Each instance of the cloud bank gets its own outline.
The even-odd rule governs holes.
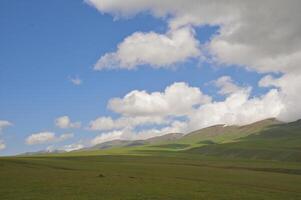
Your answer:
[[[176,50],[166,49],[162,42],[171,33],[184,32],[188,33],[193,32],[193,28],[188,27],[200,27],[204,25],[210,25],[219,26],[220,30],[207,45],[209,51],[217,62],[228,64],[235,64],[249,67],[261,72],[279,71],[284,72],[300,71],[299,65],[301,60],[301,26],[299,22],[301,16],[299,9],[301,2],[297,0],[290,0],[286,1],[278,0],[266,0],[244,1],[236,0],[226,1],[214,0],[210,1],[204,0],[167,0],[163,2],[158,0],[132,0],[128,1],[114,0],[86,0],[86,2],[98,9],[100,12],[112,14],[115,18],[130,17],[145,11],[149,12],[155,17],[160,18],[168,23],[170,29],[165,36],[155,36],[150,40],[147,36],[156,34],[152,32],[143,34],[135,33],[120,44],[116,53],[119,55],[120,49],[119,47],[124,45],[129,46],[142,43],[147,45],[140,47],[138,53],[134,51],[124,49],[127,53],[125,58],[134,56],[136,61],[145,61],[143,56],[148,54],[148,46],[159,44],[163,46],[163,49],[168,51],[163,59],[161,53],[152,57],[154,61],[149,60],[148,63],[155,66],[169,64],[172,62],[160,62],[160,60],[168,59],[171,54],[171,59],[175,62],[178,60],[172,58]],[[180,44],[190,47],[195,47],[196,49],[192,51],[187,51],[189,56],[181,56],[182,60],[186,57],[196,57],[200,53],[190,53],[200,51],[199,45],[190,45],[199,43],[193,34],[186,34],[186,36],[180,35],[179,39],[175,40],[171,39],[171,43]],[[131,63],[130,66],[142,64],[139,62],[125,62],[123,63]],[[121,56],[120,61],[122,68],[123,57]],[[177,43],[178,40],[184,42]]]
[[[57,136],[55,133],[51,132],[38,132],[40,133],[35,133],[26,138],[26,144],[29,145],[44,144],[49,143],[60,142],[68,139],[73,137],[73,134],[71,133],[61,134],[63,135]]]
[[[224,76],[211,83],[219,88],[219,93],[224,96],[224,100],[218,101],[213,101],[211,97],[205,94],[197,87],[190,86],[186,83],[180,82],[167,86],[163,92],[157,92],[149,93],[146,91],[132,91],[121,98],[113,98],[108,101],[108,108],[121,116],[115,119],[103,116],[96,119],[90,122],[90,128],[95,131],[99,131],[102,133],[92,140],[92,144],[118,139],[131,140],[144,139],[169,133],[183,133],[217,124],[238,125],[242,125],[273,117],[280,118],[286,114],[287,108],[280,90],[276,88],[261,96],[251,96],[252,87],[248,86],[243,87],[238,85],[228,76]],[[160,125],[158,128],[150,127],[136,128],[147,124]]]

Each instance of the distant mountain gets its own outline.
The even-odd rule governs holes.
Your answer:
[[[103,153],[108,154],[138,153],[173,152],[179,152],[193,154],[198,154],[219,157],[239,158],[248,159],[277,160],[297,161],[301,163],[301,120],[289,123],[285,123],[272,118],[241,126],[235,126],[217,125],[201,129],[184,135],[180,133],[172,133],[143,140],[137,140],[133,141],[127,140],[115,140],[102,143],[89,148],[79,150],[62,154],[65,155],[98,155]],[[63,153],[59,151],[55,152],[43,152],[29,153],[25,155],[30,155],[56,153]]]
[[[55,154],[66,153],[66,151],[62,150],[42,150],[40,151],[32,152],[28,152],[21,154],[18,155],[21,156],[32,156],[36,155],[51,154]]]
[[[88,148],[84,149],[85,150],[96,150],[107,149],[115,147],[123,147],[130,146],[141,145],[145,144],[144,141],[138,141],[122,140],[114,140],[110,141],[104,142]]]
[[[152,144],[164,142],[171,142],[179,139],[184,136],[183,135],[182,133],[171,133],[167,134],[160,136],[153,137],[148,139],[144,140],[147,144]]]
[[[140,146],[150,144],[152,144],[164,142],[170,142],[178,139],[183,136],[183,134],[177,133],[170,133],[168,134],[154,137],[143,140],[114,140],[106,142],[101,143],[91,147],[82,150],[95,150],[108,149],[116,147],[127,147]]]
[[[254,134],[272,125],[283,123],[276,119],[272,118],[253,123],[248,125],[240,126],[236,126],[216,125],[198,130],[185,135],[178,133],[170,133],[165,135],[153,137],[148,139],[131,141],[127,140],[115,140],[98,144],[92,147],[82,150],[86,151],[93,150],[100,150],[114,148],[120,148],[141,147],[147,147],[147,149],[163,149],[182,150],[205,145],[231,142],[247,136],[251,134]]]

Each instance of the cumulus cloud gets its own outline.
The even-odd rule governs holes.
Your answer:
[[[171,133],[181,133],[187,130],[187,124],[188,123],[176,120],[172,121],[169,125],[165,126],[162,128],[155,128],[145,129],[138,131],[134,129],[130,129],[126,128],[120,130],[116,130],[102,133],[91,140],[91,145],[94,145],[114,140],[142,140]]]
[[[224,101],[214,102],[204,105],[195,110],[193,114],[189,116],[190,120],[189,122],[189,126],[192,130],[195,129],[202,128],[217,124],[236,125],[242,125],[247,124],[268,118],[274,117],[278,117],[283,111],[284,106],[279,93],[275,88],[266,94],[262,96],[258,97],[250,97],[250,93],[246,90],[233,93],[227,97]]]
[[[161,128],[156,128],[146,129],[139,131],[138,131],[132,133],[132,138],[130,139],[138,140],[142,140],[158,136],[160,136],[171,133],[187,133],[188,129],[189,130],[187,126],[188,125],[186,121],[173,120],[170,124]]]
[[[260,86],[265,87],[276,87],[279,92],[279,97],[281,100],[284,107],[283,110],[278,117],[280,120],[287,121],[292,121],[301,118],[301,106],[300,108],[301,96],[299,92],[300,90],[301,92],[301,74],[295,73],[297,74],[293,74],[289,73],[282,76],[278,78],[275,78],[269,75],[263,77],[259,83]]]
[[[4,128],[14,125],[10,122],[5,120],[0,120],[0,133]]]
[[[227,76],[223,76],[221,77],[215,81],[214,82],[216,86],[220,88],[220,90],[218,92],[219,94],[226,95],[232,94],[243,90],[249,90],[252,88],[246,88],[240,87],[234,83],[231,77]]]
[[[55,139],[56,138],[54,133],[50,132],[43,132],[39,133],[36,133],[31,135],[26,139],[26,143],[29,145],[37,144],[41,144],[49,142],[53,142]]]
[[[102,134],[98,136],[91,140],[91,144],[94,145],[109,141],[120,139],[122,139],[122,135],[124,134],[124,131],[112,131],[110,132],[102,133]]]
[[[73,135],[72,133],[68,133],[60,135],[61,136],[56,136],[56,134],[52,132],[38,132],[40,133],[35,133],[27,137],[25,142],[29,145],[42,144],[48,143],[59,142],[69,139],[73,137]]]
[[[213,55],[217,58],[218,62],[229,64],[237,64],[249,67],[262,72],[277,71],[285,72],[300,71],[299,65],[301,60],[301,40],[299,36],[301,33],[301,26],[299,22],[301,15],[299,9],[301,2],[297,0],[282,1],[280,0],[266,0],[244,1],[237,0],[227,1],[214,0],[210,1],[204,0],[167,0],[163,2],[158,0],[132,0],[128,1],[94,0],[85,0],[91,5],[98,9],[100,12],[113,14],[116,17],[124,17],[132,16],[140,12],[147,11],[151,13],[156,17],[160,17],[168,22],[171,30],[175,30],[180,27],[187,26],[218,25],[220,29],[219,33],[208,43],[208,48]]]
[[[6,145],[3,140],[0,140],[0,151],[5,149],[6,147]]]
[[[114,98],[110,100],[108,104],[108,108],[117,113],[128,116],[152,116],[173,115],[180,116],[185,114],[191,111],[192,107],[212,101],[210,97],[202,93],[199,88],[195,87],[191,87],[186,83],[182,82],[178,82],[166,87],[165,92],[157,92],[149,93],[145,91],[139,91],[135,90],[127,94],[122,98]]]
[[[168,122],[168,119],[159,116],[159,117],[153,116],[155,117],[145,116],[131,117],[127,117],[123,116],[116,119],[112,119],[111,117],[107,117],[103,116],[98,118],[94,120],[89,123],[89,129],[95,131],[109,130],[116,129],[133,128],[140,125],[159,125],[164,124]]]
[[[79,122],[72,122],[70,118],[67,116],[60,116],[62,117],[57,117],[59,118],[55,119],[55,125],[60,128],[64,129],[71,128],[79,128],[81,127],[81,123]]]
[[[96,70],[109,69],[119,68],[128,69],[133,69],[137,67],[135,66],[148,64],[155,68],[164,67],[169,67],[173,64],[178,62],[182,62],[190,58],[196,57],[200,55],[199,44],[198,40],[194,39],[194,31],[188,27],[170,31],[165,34],[159,34],[154,32],[146,33],[137,32],[126,38],[118,46],[117,51],[112,53],[108,53],[102,56],[95,65],[94,68]]]

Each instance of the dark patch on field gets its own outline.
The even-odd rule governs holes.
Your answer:
[[[99,178],[103,178],[106,177],[102,174],[99,174],[98,176]]]
[[[133,142],[125,146],[129,147],[136,146],[140,146],[145,144],[146,143],[142,142],[136,141],[138,142]]]
[[[209,145],[216,144],[214,141],[210,140],[204,140],[197,143],[200,144],[204,144]]]
[[[179,144],[175,143],[174,144],[170,144],[156,145],[151,147],[155,147],[164,148],[177,149],[182,149],[186,148],[190,146],[189,144]]]

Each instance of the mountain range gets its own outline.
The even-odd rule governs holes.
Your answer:
[[[222,124],[216,125],[191,132],[187,134],[177,133],[172,133],[143,140],[114,140],[98,144],[94,146],[70,152],[54,151],[56,152],[47,152],[43,151],[34,153],[28,153],[24,155],[44,154],[63,155],[87,155],[116,154],[163,153],[180,153],[199,154],[209,156],[232,158],[259,159],[266,160],[274,160],[301,161],[301,120],[293,122],[287,123],[272,118],[256,122],[251,124],[240,126],[235,125],[227,126]]]

